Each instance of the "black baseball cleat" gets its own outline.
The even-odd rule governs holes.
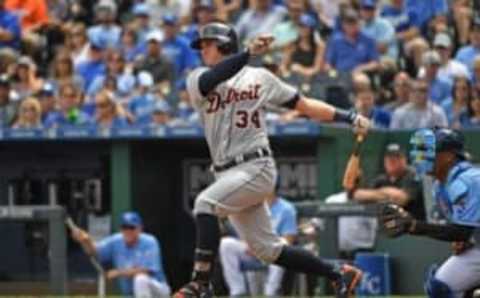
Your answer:
[[[340,271],[341,276],[338,280],[333,282],[333,286],[335,291],[335,298],[347,298],[352,297],[355,288],[361,280],[362,274],[361,270],[353,266],[345,264],[341,266]]]
[[[173,295],[173,298],[212,298],[213,296],[213,292],[212,288],[210,284],[205,284],[194,281],[190,282],[184,286]]]

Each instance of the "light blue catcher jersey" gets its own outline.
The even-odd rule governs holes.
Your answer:
[[[446,219],[455,224],[469,226],[477,228],[476,235],[480,228],[480,169],[472,166],[469,162],[463,161],[456,164],[449,172],[446,183],[442,185],[437,181],[434,186],[434,196],[439,207]]]
[[[161,250],[157,240],[152,234],[141,233],[137,244],[131,247],[127,246],[120,233],[117,233],[102,240],[96,244],[97,254],[101,263],[111,263],[114,269],[126,269],[135,267],[148,269],[152,277],[156,278],[159,282],[165,282],[165,277],[162,264],[161,254]],[[125,295],[132,295],[133,291],[132,284],[132,280],[128,278],[119,278],[118,282],[121,292]]]

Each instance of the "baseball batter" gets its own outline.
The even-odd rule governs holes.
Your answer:
[[[412,149],[411,154],[417,174],[422,175],[429,174],[435,178],[433,193],[436,203],[449,223],[443,225],[430,223],[414,219],[409,213],[399,207],[391,206],[385,209],[382,220],[386,230],[392,236],[398,236],[405,233],[425,236],[440,240],[454,242],[454,255],[449,258],[440,267],[433,265],[424,284],[429,298],[459,298],[472,288],[480,285],[480,169],[465,160],[464,143],[463,137],[459,132],[449,129],[423,129],[416,132],[411,139]]]
[[[359,280],[362,272],[349,265],[335,266],[320,259],[303,250],[286,245],[272,230],[268,209],[265,199],[273,192],[277,174],[268,138],[264,115],[265,105],[272,104],[295,109],[300,113],[314,119],[326,121],[343,121],[351,124],[361,133],[365,134],[370,124],[368,119],[354,113],[337,109],[319,100],[309,99],[302,95],[294,88],[284,83],[266,69],[247,66],[250,56],[260,55],[268,51],[273,38],[266,36],[261,36],[252,40],[245,51],[239,52],[236,33],[230,26],[220,23],[210,23],[201,28],[197,39],[190,46],[201,51],[201,56],[205,65],[194,70],[187,79],[187,88],[194,107],[199,111],[212,159],[212,169],[217,180],[197,196],[194,209],[197,233],[194,270],[192,280],[175,294],[175,298],[192,297],[212,297],[210,278],[213,262],[217,254],[219,243],[219,226],[217,216],[228,216],[239,235],[248,245],[253,253],[261,260],[297,271],[324,276],[332,281],[338,297],[348,297]]]

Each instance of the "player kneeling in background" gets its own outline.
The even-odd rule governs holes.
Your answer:
[[[265,107],[270,104],[287,107],[313,119],[324,121],[342,121],[352,124],[360,133],[365,134],[370,124],[369,120],[355,113],[340,110],[322,101],[308,98],[302,95],[293,87],[284,83],[266,69],[247,66],[250,57],[263,54],[268,51],[273,38],[265,36],[256,37],[250,42],[246,51],[238,52],[237,34],[230,26],[220,23],[210,23],[200,28],[198,38],[191,43],[192,47],[199,50],[205,67],[200,67],[192,71],[187,78],[187,89],[193,105],[198,112],[204,129],[212,160],[215,182],[198,195],[194,208],[197,234],[193,279],[173,296],[176,298],[198,297],[207,298],[213,295],[210,283],[213,264],[218,251],[220,236],[218,216],[227,216],[242,239],[246,241],[255,256],[264,261],[284,267],[290,270],[327,277],[334,285],[337,297],[348,297],[359,280],[361,274],[358,269],[347,265],[335,266],[301,249],[287,245],[273,232],[267,205],[265,199],[273,192],[277,174],[276,168],[268,138],[268,132],[265,121]]]
[[[73,230],[72,235],[73,239],[80,243],[86,249],[88,254],[96,255],[100,262],[105,263],[111,263],[114,268],[107,272],[106,277],[109,279],[117,279],[119,287],[123,295],[130,296],[137,298],[145,298],[170,297],[170,288],[166,281],[165,275],[163,270],[160,247],[156,238],[152,235],[142,232],[142,218],[135,212],[126,212],[121,215],[121,232],[112,235],[95,244],[86,231],[79,229]]]
[[[434,196],[436,203],[448,222],[447,224],[432,224],[419,220],[414,219],[409,213],[400,207],[393,205],[385,207],[381,219],[386,232],[393,238],[406,233],[425,236],[444,241],[454,242],[454,255],[439,267],[434,265],[430,270],[425,285],[426,292],[430,298],[458,298],[463,297],[464,293],[474,287],[480,285],[480,168],[474,166],[465,160],[464,143],[463,137],[459,132],[449,129],[423,129],[416,132],[411,139],[412,150],[411,154],[417,175],[431,175],[434,179]]]

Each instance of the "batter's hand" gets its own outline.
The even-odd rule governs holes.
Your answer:
[[[371,121],[367,118],[362,115],[358,114],[357,114],[353,120],[352,124],[353,126],[354,131],[357,135],[361,135],[365,136],[368,132],[368,131],[371,126]]]
[[[89,235],[85,230],[78,228],[74,228],[76,229],[72,229],[71,234],[72,238],[76,241],[80,243],[82,243],[88,240],[90,236]]]
[[[273,42],[274,41],[274,37],[272,35],[268,34],[262,34],[252,39],[249,43],[247,47],[250,54],[254,56],[262,55],[266,53],[270,50],[270,46]]]

